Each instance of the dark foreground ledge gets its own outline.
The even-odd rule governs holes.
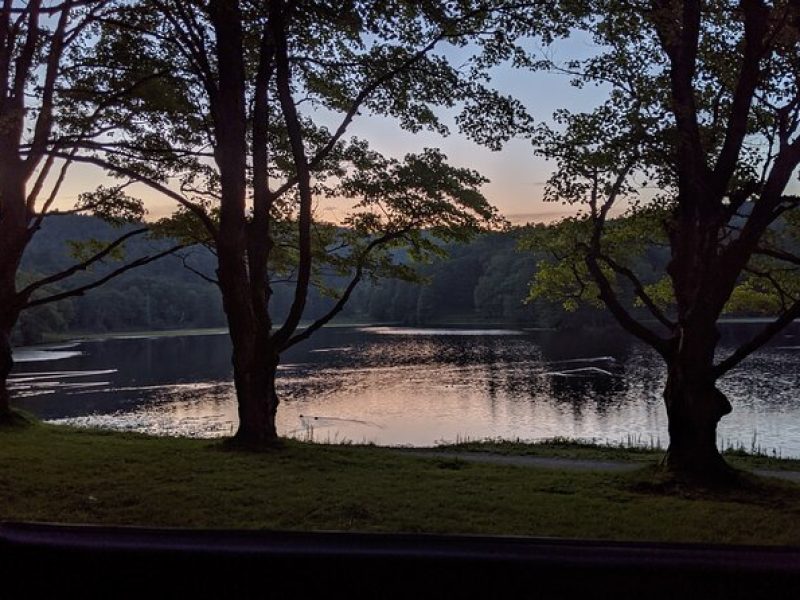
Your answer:
[[[630,543],[529,538],[392,534],[321,533],[164,529],[0,523],[0,597],[35,597],[44,592],[67,596],[139,597],[192,596],[300,598],[323,595],[334,597],[482,597],[544,597],[627,598],[640,593],[642,598],[788,598],[800,589],[800,548]]]

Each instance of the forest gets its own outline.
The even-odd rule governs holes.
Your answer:
[[[338,322],[390,323],[407,325],[488,324],[548,328],[611,324],[607,311],[585,306],[573,313],[566,313],[560,302],[544,300],[526,301],[539,257],[518,247],[524,228],[517,228],[506,232],[484,233],[467,242],[446,245],[447,256],[419,266],[422,281],[386,279],[365,283],[358,288],[338,318]],[[225,317],[218,288],[189,269],[210,274],[215,270],[213,255],[203,247],[194,247],[131,271],[84,295],[41,306],[23,313],[14,332],[16,345],[28,345],[88,334],[225,327]],[[72,246],[79,241],[112,239],[121,232],[104,221],[93,217],[67,215],[47,221],[42,235],[36,237],[24,257],[20,280],[65,268],[74,262]],[[310,295],[306,318],[313,320],[330,310],[334,298],[316,289]],[[276,284],[272,301],[277,315],[284,315],[290,306],[292,290],[290,284]],[[140,254],[153,247],[166,248],[170,241],[134,240],[126,250],[131,255]],[[119,261],[109,260],[81,276],[87,281],[112,270]],[[335,290],[345,284],[342,277],[328,276],[325,287]]]

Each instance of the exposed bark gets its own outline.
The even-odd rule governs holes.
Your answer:
[[[662,46],[670,61],[672,111],[675,117],[679,139],[675,162],[678,180],[678,203],[668,230],[672,255],[668,270],[675,294],[678,326],[671,352],[665,355],[668,377],[664,395],[669,423],[670,443],[666,464],[675,472],[708,480],[726,477],[732,472],[716,447],[717,424],[733,408],[715,384],[719,373],[713,363],[719,336],[716,324],[754,248],[738,241],[725,248],[720,242],[731,215],[725,206],[725,199],[731,192],[731,179],[739,161],[753,98],[761,76],[760,63],[766,51],[765,36],[768,11],[759,1],[744,1],[741,5],[744,17],[744,51],[733,93],[732,105],[724,132],[724,140],[715,164],[711,165],[701,138],[693,81],[697,71],[703,5],[696,0],[684,0],[679,20],[662,19],[670,9],[662,2],[663,13],[654,20]]]
[[[272,322],[269,310],[269,303],[272,293],[269,283],[268,262],[274,245],[271,212],[274,199],[269,188],[269,84],[272,78],[273,68],[274,48],[270,27],[266,26],[263,33],[259,53],[259,62],[254,91],[252,126],[252,145],[253,215],[247,229],[247,247],[251,294],[259,337],[265,339],[271,335]]]
[[[262,352],[264,348],[264,340],[257,327],[248,280],[244,249],[232,244],[218,244],[218,279],[232,344],[232,360],[240,420],[239,429],[235,437],[249,446],[263,441],[263,436],[275,427],[264,427],[264,420],[255,404],[261,394],[258,389],[259,382],[263,380],[260,365],[267,358]],[[254,422],[250,423],[249,418],[255,418]],[[273,430],[272,437],[276,437]]]
[[[298,243],[299,253],[294,298],[284,323],[274,335],[275,344],[282,346],[289,340],[298,327],[304,312],[310,287],[312,268],[311,229],[312,221],[312,208],[311,173],[304,145],[301,125],[291,90],[291,75],[283,0],[271,0],[269,14],[275,47],[276,77],[278,99],[286,125],[286,132],[289,139],[296,176],[299,195],[298,228]]]
[[[668,374],[664,397],[668,417],[670,441],[667,457],[668,468],[678,475],[701,480],[722,480],[730,477],[733,471],[723,459],[716,445],[717,425],[722,417],[731,412],[732,406],[715,384],[720,373],[713,362],[719,337],[716,324],[737,282],[737,277],[729,277],[730,271],[739,272],[733,262],[742,260],[742,255],[722,251],[719,242],[728,218],[723,202],[725,186],[719,185],[709,173],[699,183],[698,164],[678,164],[679,171],[684,175],[676,208],[668,225],[671,259],[667,267],[675,295],[676,317],[674,321],[661,314],[656,307],[650,307],[645,291],[631,271],[601,253],[601,238],[604,233],[605,213],[594,206],[595,231],[587,256],[588,270],[598,286],[601,298],[624,328],[658,351],[664,359]],[[599,266],[598,261],[604,261],[618,274],[628,279],[643,302],[667,329],[669,337],[663,339],[634,317],[621,303],[615,290]],[[691,145],[693,133],[687,130],[683,143]],[[689,104],[681,105],[684,112],[693,113]],[[689,63],[679,62],[676,68],[690,68]],[[606,211],[613,200],[612,196],[602,209]]]
[[[277,438],[275,419],[278,404],[275,381],[280,351],[300,323],[308,294],[311,272],[311,208],[310,171],[302,144],[299,121],[289,87],[290,77],[282,2],[273,2],[270,7],[270,26],[263,33],[257,79],[253,131],[253,219],[248,223],[245,207],[247,183],[247,114],[245,108],[245,75],[241,13],[237,2],[211,2],[210,13],[217,40],[217,61],[227,67],[221,71],[212,104],[217,140],[215,159],[221,175],[221,205],[219,233],[216,240],[219,261],[218,280],[228,321],[233,348],[233,364],[240,423],[233,440],[238,446],[255,447],[273,444]],[[301,204],[298,231],[300,243],[299,275],[292,307],[281,329],[273,335],[268,305],[270,293],[267,276],[267,264],[272,247],[270,207],[273,197],[268,188],[267,153],[267,91],[277,47],[280,102],[288,125],[299,182]]]
[[[721,418],[733,410],[727,399],[717,388],[714,367],[715,350],[720,337],[716,323],[732,291],[733,281],[729,286],[719,275],[718,241],[725,222],[721,193],[713,198],[705,192],[700,196],[685,191],[673,217],[670,233],[672,257],[667,269],[675,291],[678,327],[671,352],[665,357],[668,374],[664,397],[667,412],[670,441],[667,456],[667,468],[679,475],[705,481],[722,480],[731,476],[732,470],[723,459],[717,447],[717,426]]]

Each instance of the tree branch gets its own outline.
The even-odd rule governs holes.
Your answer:
[[[261,329],[268,332],[272,329],[272,321],[269,312],[269,304],[272,293],[268,279],[268,266],[270,254],[274,245],[271,216],[273,197],[269,188],[269,86],[273,77],[275,48],[270,24],[267,21],[261,34],[257,72],[253,94],[252,154],[252,204],[253,210],[251,222],[247,225],[247,244],[250,290],[256,318]]]
[[[149,231],[147,228],[141,228],[126,233],[109,244],[101,251],[86,260],[58,273],[49,276],[32,283],[19,292],[20,295],[27,298],[36,290],[44,286],[55,283],[72,276],[80,271],[84,271],[94,264],[106,257],[131,238],[145,233]]]
[[[169,255],[187,246],[185,244],[181,244],[151,256],[142,257],[119,268],[98,280],[91,283],[74,289],[29,301],[22,308],[28,308],[58,301],[71,297],[81,296],[90,290],[98,287],[130,270],[143,266]]]
[[[669,351],[668,341],[635,319],[623,306],[616,295],[611,284],[598,264],[596,256],[589,252],[586,257],[587,268],[598,286],[600,299],[604,302],[621,326],[627,331],[656,349],[662,356],[666,356]]]
[[[800,257],[785,251],[765,248],[758,248],[753,252],[756,254],[766,256],[792,264],[800,266]]]
[[[714,375],[717,379],[735,367],[747,357],[768,342],[778,333],[796,319],[800,317],[800,301],[797,301],[777,319],[768,325],[747,342],[738,348],[724,360],[717,364],[714,368]]]
[[[71,157],[73,161],[91,164],[144,184],[153,189],[176,201],[196,216],[206,228],[212,238],[218,238],[218,230],[214,222],[202,206],[189,200],[162,184],[132,169],[112,163],[95,156],[77,155]],[[60,158],[70,158],[70,154],[52,150],[49,152]]]
[[[310,167],[305,153],[300,122],[292,96],[290,82],[291,77],[282,0],[273,0],[270,4],[270,13],[269,17],[275,50],[276,68],[276,80],[280,105],[282,110],[291,147],[300,197],[298,228],[299,256],[298,275],[294,298],[285,322],[275,334],[275,342],[279,347],[286,343],[297,328],[305,308],[311,274],[312,253],[311,249],[312,195],[310,181]]]
[[[24,168],[28,176],[32,173],[44,154],[49,136],[52,128],[55,86],[64,46],[65,30],[69,19],[69,15],[72,8],[72,1],[65,2],[50,44],[50,48],[46,59],[44,82],[42,87],[39,113],[35,121],[33,139],[30,150],[25,161]]]
[[[197,276],[204,280],[217,286],[219,286],[219,281],[216,279],[205,274],[191,266],[187,263],[188,255],[176,255],[181,259],[183,267]]]
[[[332,320],[338,314],[339,314],[347,303],[352,293],[363,277],[363,270],[370,253],[376,248],[388,242],[401,237],[408,232],[411,228],[405,228],[402,230],[389,232],[371,242],[367,246],[361,254],[358,261],[356,271],[353,277],[336,303],[329,312],[315,321],[300,333],[293,336],[282,346],[282,351],[298,343],[307,339],[315,332]]]
[[[601,255],[598,257],[611,267],[616,272],[626,277],[634,285],[634,291],[641,301],[650,311],[656,319],[669,329],[674,330],[678,324],[669,319],[646,292],[641,282],[632,270],[618,263],[610,257],[606,255]]]
[[[761,75],[760,62],[764,53],[764,38],[766,33],[769,13],[762,0],[742,0],[741,5],[745,15],[744,32],[744,51],[741,65],[736,82],[725,138],[714,171],[715,181],[728,183],[738,164],[739,154],[746,134],[751,104]],[[717,193],[724,193],[725,189],[718,189]]]
[[[679,136],[678,151],[679,178],[681,182],[681,188],[697,191],[708,182],[709,171],[701,138],[696,100],[694,94],[694,77],[696,73],[701,24],[701,0],[685,0],[676,3],[671,0],[659,0],[654,3],[657,7],[653,14],[656,30],[662,46],[669,58],[671,67],[669,71],[671,86],[672,111],[675,117]],[[679,11],[680,24],[676,25],[675,11]]]
[[[314,155],[308,162],[309,169],[313,171],[329,154],[346,132],[350,124],[365,101],[382,86],[404,71],[408,69],[423,58],[444,39],[455,37],[452,33],[442,30],[435,36],[426,45],[393,69],[388,70],[368,84],[357,94],[335,132],[324,146],[316,151]],[[273,192],[273,197],[277,199],[297,183],[297,176],[290,178]],[[483,6],[463,16],[462,20],[466,20],[488,10],[487,6]]]
[[[666,356],[669,351],[668,341],[638,321],[626,310],[615,293],[611,284],[598,263],[598,259],[603,256],[601,249],[601,239],[608,213],[621,190],[625,180],[633,165],[633,157],[617,176],[613,184],[607,199],[598,211],[597,204],[597,194],[593,193],[591,203],[593,230],[590,244],[585,247],[586,252],[585,261],[590,274],[598,286],[600,298],[606,305],[623,328],[655,348],[662,356]],[[597,178],[595,174],[595,183]]]

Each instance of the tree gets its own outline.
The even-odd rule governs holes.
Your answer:
[[[485,87],[478,75],[491,62],[508,58],[509,46],[505,41],[517,25],[507,3],[375,2],[271,1],[266,2],[145,0],[121,5],[122,15],[106,20],[87,63],[105,65],[88,75],[94,84],[111,94],[134,78],[151,77],[105,125],[116,137],[94,140],[74,159],[100,165],[113,173],[141,181],[176,201],[181,209],[167,224],[173,232],[208,245],[218,256],[217,272],[200,274],[220,287],[233,346],[233,366],[240,424],[234,440],[250,447],[272,443],[277,435],[275,377],[282,352],[307,338],[340,312],[361,280],[386,276],[414,278],[413,270],[396,259],[401,250],[418,261],[440,253],[442,241],[462,239],[470,230],[495,222],[495,213],[478,190],[484,180],[474,171],[452,167],[438,151],[428,149],[400,160],[379,155],[363,141],[344,137],[352,120],[362,111],[395,118],[405,129],[446,131],[432,107],[464,105],[458,121],[475,138],[497,146],[528,120],[520,104]],[[330,270],[347,279],[327,314],[301,329],[311,287]],[[482,45],[481,59],[460,69],[435,49],[444,44],[464,46],[470,38]],[[313,209],[317,198],[337,199],[352,209],[339,224],[326,224]],[[277,281],[294,285],[293,302],[279,324],[270,301]],[[76,114],[93,110],[89,101]],[[508,27],[495,22],[503,14]],[[332,130],[321,123],[335,120]]]
[[[577,299],[600,299],[626,330],[655,349],[664,359],[668,373],[664,396],[669,423],[668,466],[677,472],[707,478],[731,474],[716,447],[716,425],[732,408],[716,382],[800,314],[800,288],[796,277],[800,259],[795,251],[800,197],[789,193],[800,159],[800,3],[793,0],[665,0],[639,1],[620,0],[591,3],[592,13],[581,22],[603,51],[592,57],[556,67],[573,75],[576,86],[601,85],[610,90],[609,99],[593,112],[574,114],[561,110],[556,116],[560,129],[542,128],[537,139],[542,153],[558,161],[547,192],[551,199],[583,204],[584,210],[546,235],[557,259],[544,265],[532,287],[535,295],[551,295],[558,289]],[[767,309],[777,317],[760,332],[727,356],[718,356],[718,321],[723,312],[747,307]],[[635,261],[651,245],[665,245],[670,257],[665,272],[648,276]],[[638,310],[622,299],[624,292],[635,297]],[[646,309],[648,320],[635,313]]]
[[[93,241],[75,249],[81,254],[74,265],[31,281],[19,282],[19,266],[26,249],[46,218],[63,212],[54,211],[53,207],[72,161],[76,141],[86,138],[95,118],[113,107],[113,98],[106,98],[95,106],[95,111],[82,126],[61,132],[59,120],[73,90],[64,90],[69,54],[74,47],[84,42],[87,28],[107,10],[109,3],[103,1],[67,0],[56,2],[4,0],[0,9],[0,423],[13,419],[6,382],[13,365],[10,337],[22,311],[85,293],[124,272],[165,255],[168,251],[140,257],[94,280],[70,287],[69,278],[103,261],[120,257],[126,241],[147,231],[144,227],[125,231],[116,239],[103,242]],[[125,196],[120,187],[82,196],[72,213],[94,213],[116,221],[141,219],[143,212],[142,204]],[[55,158],[54,149],[62,155],[62,161]],[[54,141],[57,131],[64,134]]]

